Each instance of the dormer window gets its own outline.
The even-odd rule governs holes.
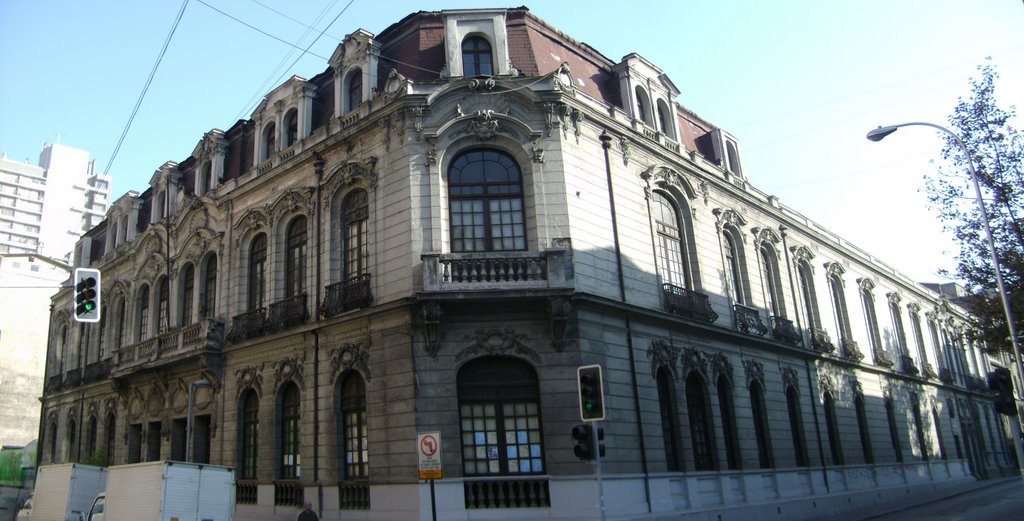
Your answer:
[[[491,46],[485,39],[479,36],[470,36],[463,41],[462,47],[463,69],[463,75],[467,77],[482,76],[489,76],[493,75],[492,64]]]
[[[203,195],[211,189],[212,185],[212,163],[209,161],[205,161],[200,170],[200,175],[197,183],[196,192],[197,195]]]
[[[355,109],[362,101],[362,90],[363,83],[362,72],[360,69],[356,69],[350,73],[347,85],[348,89],[347,90],[348,100],[346,112],[349,112]]]
[[[742,175],[742,172],[737,147],[735,142],[727,139],[726,144],[726,161],[727,159],[726,167],[728,171],[737,175]]]
[[[660,99],[657,102],[657,114],[659,127],[658,130],[667,137],[671,139],[676,139],[671,120],[672,113],[664,100]]]
[[[637,110],[637,118],[648,124],[652,124],[651,111],[651,105],[646,93],[642,87],[637,86],[635,90]]]
[[[269,159],[276,151],[275,147],[276,145],[276,125],[273,123],[269,123],[265,128],[263,134],[263,156],[261,160]]]
[[[298,141],[298,113],[296,109],[291,109],[285,116],[283,125],[286,130],[285,137],[284,135],[285,140],[282,144],[282,148],[287,148],[292,146]]]

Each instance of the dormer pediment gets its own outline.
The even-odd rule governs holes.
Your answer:
[[[446,65],[441,77],[462,77],[518,75],[518,71],[512,66],[509,58],[508,41],[506,26],[506,9],[472,9],[468,10],[443,10],[444,22],[444,38]],[[473,64],[464,63],[468,59],[476,60]]]

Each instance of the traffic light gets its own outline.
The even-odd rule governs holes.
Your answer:
[[[1009,369],[996,367],[996,369],[988,373],[988,382],[990,390],[994,392],[993,400],[996,411],[1001,414],[1009,416],[1017,416],[1017,409],[1013,393],[1013,382]]]
[[[605,416],[603,404],[603,394],[602,373],[600,365],[590,365],[578,367],[578,381],[579,393],[580,413],[582,421],[599,421],[604,420]]]
[[[573,427],[572,434],[572,438],[575,440],[574,453],[576,457],[582,460],[591,460],[595,459],[594,443],[595,445],[593,426],[586,424],[580,424]],[[597,446],[601,457],[605,457],[605,446],[599,442],[604,440],[604,428],[597,428],[596,434],[597,440]]]
[[[101,282],[99,270],[86,268],[75,268],[73,278],[75,294],[74,301],[74,321],[91,323],[100,321],[101,300],[100,296]]]

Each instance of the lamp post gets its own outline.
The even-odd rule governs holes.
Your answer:
[[[193,409],[194,393],[196,388],[211,388],[212,384],[207,379],[201,379],[189,384],[186,433],[186,443],[185,462],[192,462],[193,432]]]
[[[1020,343],[1008,297],[1003,280],[1000,266],[990,226],[986,207],[970,151],[960,137],[945,127],[936,124],[925,122],[908,122],[899,124],[880,127],[870,131],[866,134],[867,139],[876,142],[883,139],[901,127],[910,126],[925,126],[939,130],[951,137],[963,151],[974,188],[994,272],[998,291],[1003,308],[1015,360],[1015,365],[1018,375],[1018,385],[1015,386],[1017,393],[1021,393],[1021,387],[1024,383],[1024,365],[1022,365]],[[1024,478],[1024,452],[1021,447],[1020,418],[1019,407],[1014,406],[1018,412],[1016,421],[1009,422],[1013,426],[1016,452],[1021,471],[1022,478]],[[1020,401],[1017,395],[1014,401]]]

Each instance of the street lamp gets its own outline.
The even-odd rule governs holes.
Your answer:
[[[960,137],[945,127],[936,124],[925,122],[908,122],[895,125],[891,125],[877,128],[868,132],[866,136],[869,140],[877,142],[891,134],[901,127],[910,126],[927,126],[941,131],[952,137],[962,150],[966,159],[969,173],[976,193],[977,204],[979,208],[996,281],[1006,320],[1010,339],[1015,359],[1015,365],[1021,384],[1015,386],[1019,394],[1024,383],[1024,367],[1021,360],[1020,339],[1017,333],[1009,301],[1001,273],[1000,265],[996,252],[985,203],[970,152]],[[1022,455],[1020,432],[1020,420],[1019,407],[1017,421],[1010,424],[1016,427],[1014,435],[1018,459],[1024,478],[1024,459]]]
[[[186,445],[185,462],[191,462],[192,458],[193,436],[193,409],[194,393],[196,388],[211,388],[212,384],[207,379],[201,379],[189,384],[188,393],[188,401],[186,433]]]

